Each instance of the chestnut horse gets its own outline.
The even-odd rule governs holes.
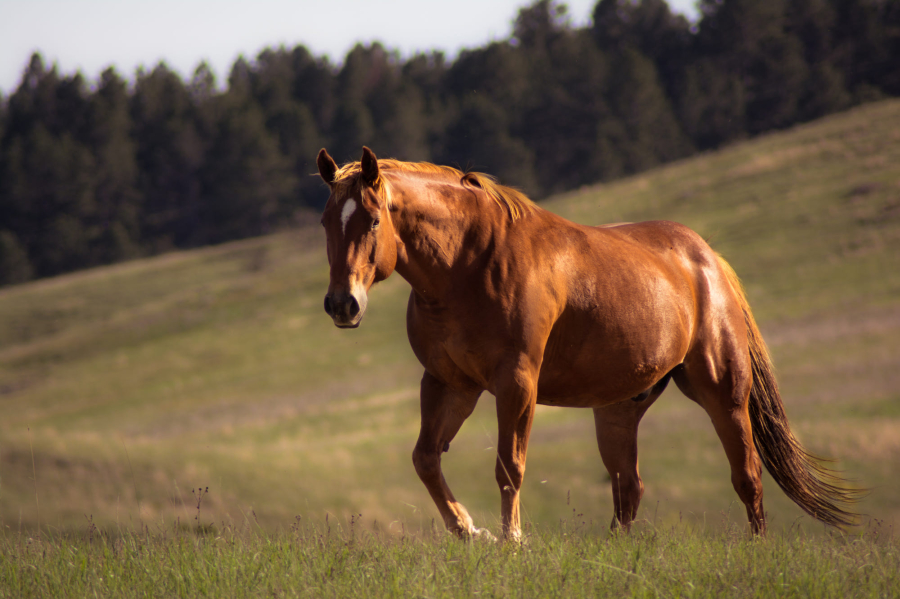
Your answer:
[[[369,288],[397,271],[412,287],[407,315],[408,341],[425,370],[421,383],[421,431],[413,453],[415,469],[436,504],[447,528],[461,536],[480,534],[465,508],[455,499],[441,471],[441,457],[485,390],[495,395],[498,426],[496,479],[500,489],[503,536],[512,539],[520,536],[519,494],[525,470],[526,452],[536,404],[592,409],[601,458],[611,477],[614,506],[613,527],[631,525],[644,490],[638,471],[637,432],[640,419],[671,380],[709,415],[730,463],[732,482],[756,534],[765,532],[761,464],[766,468],[789,497],[811,516],[831,525],[851,524],[856,516],[840,506],[857,498],[839,479],[802,448],[789,429],[768,354],[735,272],[696,233],[679,224],[663,221],[593,227],[575,224],[537,206],[518,191],[498,184],[491,177],[430,164],[380,160],[366,147],[360,161],[339,168],[324,148],[316,158],[320,175],[332,190],[321,219],[326,232],[330,282],[323,306],[339,328],[356,328],[365,314]]]

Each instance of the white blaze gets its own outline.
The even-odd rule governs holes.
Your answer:
[[[348,199],[345,203],[343,207],[341,212],[342,234],[344,234],[349,219],[355,211],[357,206],[356,201],[352,199]]]

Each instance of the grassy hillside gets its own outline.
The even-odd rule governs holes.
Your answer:
[[[178,253],[0,290],[0,524],[11,529],[45,526],[82,530],[89,524],[191,523],[197,514],[195,488],[209,488],[202,500],[201,521],[289,526],[297,515],[316,521],[362,514],[363,525],[384,530],[429,525],[438,515],[412,467],[410,453],[418,432],[418,382],[421,372],[408,347],[403,323],[408,286],[395,276],[373,290],[365,324],[356,331],[337,331],[320,307],[328,279],[322,232],[317,227],[192,252]],[[876,104],[617,182],[549,199],[543,206],[576,221],[592,223],[661,219],[682,221],[707,237],[741,275],[776,362],[790,418],[808,448],[839,459],[838,466],[872,491],[861,508],[875,518],[900,525],[900,234],[900,101]],[[672,387],[646,417],[641,432],[641,466],[646,488],[641,515],[657,523],[680,520],[742,522],[744,512],[731,488],[727,462],[705,414]],[[523,516],[534,523],[553,523],[576,515],[587,523],[608,522],[612,512],[609,483],[597,453],[589,411],[542,408],[536,418],[523,497]],[[499,503],[493,472],[495,429],[493,399],[486,395],[445,458],[447,480],[481,525],[497,527]],[[767,478],[766,503],[774,527],[794,525],[800,513]]]

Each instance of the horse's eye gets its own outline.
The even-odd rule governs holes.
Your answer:
[[[376,230],[379,227],[380,223],[380,218],[375,218],[372,224],[372,230]]]

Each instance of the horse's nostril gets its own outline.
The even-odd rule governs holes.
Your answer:
[[[324,309],[329,316],[334,316],[334,308],[333,301],[330,295],[326,295],[324,301]]]
[[[351,296],[349,304],[349,315],[352,319],[357,316],[360,310],[359,303],[355,297]]]

